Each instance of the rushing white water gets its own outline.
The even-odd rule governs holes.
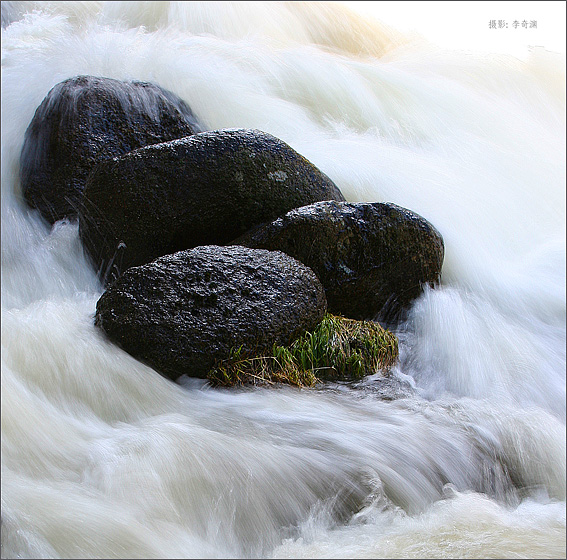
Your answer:
[[[212,557],[371,558],[565,558],[565,59],[535,48],[529,60],[446,52],[425,44],[410,43],[386,26],[359,18],[337,4],[289,2],[2,2],[2,558],[195,558]],[[331,177],[350,201],[390,201],[418,212],[435,225],[445,239],[446,254],[441,287],[426,292],[415,304],[406,323],[398,326],[402,359],[394,374],[401,384],[400,399],[384,399],[380,380],[372,376],[357,387],[337,385],[317,390],[271,389],[214,390],[201,382],[172,383],[108,342],[93,325],[94,308],[102,290],[83,253],[76,224],[60,222],[51,229],[22,202],[17,168],[24,134],[37,106],[54,84],[79,74],[152,81],[184,98],[205,128],[255,127],[279,136]]]

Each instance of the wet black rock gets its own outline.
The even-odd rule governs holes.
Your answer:
[[[149,264],[130,268],[108,288],[98,301],[95,322],[110,339],[136,358],[148,364],[165,376],[175,380],[182,375],[204,378],[217,360],[228,359],[231,348],[240,348],[247,354],[261,355],[271,351],[273,344],[286,345],[321,321],[326,310],[324,290],[311,270],[285,254],[236,246],[204,246],[162,257]]]
[[[144,264],[160,256],[202,245],[224,245],[256,225],[273,220],[294,208],[322,200],[345,200],[336,185],[310,162],[281,140],[265,132],[246,129],[226,129],[205,132],[174,141],[146,147],[101,163],[89,177],[85,190],[84,207],[81,211],[79,223],[80,237],[101,277],[107,282],[129,267]]]
[[[325,201],[295,209],[274,221],[249,232],[232,242],[249,247],[282,251],[310,267],[318,276],[325,289],[329,312],[356,319],[378,318],[387,321],[398,319],[401,312],[422,292],[424,284],[434,285],[439,281],[444,255],[443,239],[437,230],[424,218],[411,211],[389,203],[354,203]]]
[[[51,89],[38,108],[26,132],[21,157],[20,172],[23,196],[31,207],[38,209],[45,219],[52,223],[63,218],[75,218],[80,204],[87,175],[100,161],[120,155],[149,144],[154,144],[193,134],[202,130],[188,105],[176,95],[154,84],[137,81],[126,82],[103,77],[79,76],[61,82]]]

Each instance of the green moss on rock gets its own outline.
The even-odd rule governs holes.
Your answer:
[[[398,359],[398,342],[395,335],[372,321],[360,321],[327,314],[312,332],[308,331],[288,346],[274,345],[271,355],[259,356],[246,355],[240,348],[231,350],[230,357],[217,363],[207,376],[211,383],[216,386],[229,386],[249,384],[260,385],[279,383],[284,383],[302,387],[310,387],[323,380],[355,380],[379,370],[387,371]]]

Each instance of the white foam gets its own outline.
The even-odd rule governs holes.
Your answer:
[[[2,2],[2,62],[2,529],[3,557],[460,557],[561,556],[565,545],[565,157],[564,61],[537,51],[526,64],[506,56],[480,57],[446,52],[407,41],[398,34],[322,3],[46,2]],[[37,106],[55,83],[79,74],[154,81],[185,99],[205,128],[254,127],[281,137],[333,179],[349,200],[390,201],[420,213],[444,235],[446,253],[441,288],[424,293],[399,331],[402,351],[401,376],[410,376],[419,396],[391,403],[354,391],[212,391],[198,383],[177,386],[106,341],[92,322],[101,287],[82,251],[75,224],[59,223],[52,230],[22,202],[17,168],[24,134]]]

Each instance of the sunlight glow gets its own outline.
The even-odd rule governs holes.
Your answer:
[[[561,1],[541,1],[503,1],[346,1],[341,3],[360,13],[368,15],[403,32],[415,33],[437,46],[457,50],[511,54],[519,58],[525,58],[531,47],[542,47],[547,50],[565,55],[566,33],[566,3]]]

